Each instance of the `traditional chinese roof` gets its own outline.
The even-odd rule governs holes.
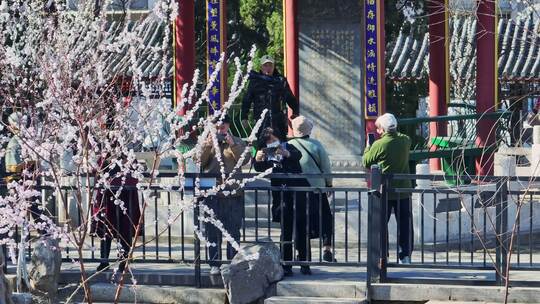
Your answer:
[[[128,21],[127,27],[130,32],[136,31],[137,37],[141,39],[140,45],[136,46],[136,56],[137,60],[136,69],[141,71],[144,77],[152,77],[159,76],[161,70],[165,64],[166,75],[169,76],[173,75],[173,61],[168,59],[164,62],[161,50],[156,56],[156,49],[162,49],[163,38],[166,33],[167,24],[156,19],[147,21],[143,26],[140,26],[142,21]],[[133,67],[130,62],[130,54],[128,51],[128,46],[126,46],[118,52],[110,52],[103,55],[104,66],[107,67],[106,73],[109,75],[117,75],[132,76]],[[112,21],[108,29],[108,33],[113,33],[119,29],[121,23],[118,21]],[[169,51],[168,58],[172,58]]]
[[[499,52],[498,69],[500,80],[509,82],[520,81],[540,81],[540,38],[538,34],[540,30],[540,20],[531,15],[527,15],[511,19],[500,19],[498,25]],[[418,40],[402,30],[393,45],[388,68],[388,77],[394,80],[404,81],[418,79],[427,77],[429,72],[428,62],[429,56],[429,37],[427,33]],[[453,17],[450,22],[450,74],[461,75],[474,71],[476,63],[476,38],[477,20],[472,16],[466,17]]]

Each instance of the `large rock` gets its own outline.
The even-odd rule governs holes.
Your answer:
[[[229,265],[222,265],[221,270],[223,280],[230,304],[245,304],[250,303],[264,297],[269,285],[282,279],[283,275],[283,269],[280,260],[280,250],[276,245],[270,242],[242,246],[241,250],[237,253]]]
[[[47,238],[41,238],[36,242],[33,250],[29,267],[29,274],[30,286],[33,292],[44,294],[51,300],[55,298],[58,286],[61,264],[61,252],[59,247],[58,240],[55,240]]]

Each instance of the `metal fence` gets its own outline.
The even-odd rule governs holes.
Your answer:
[[[332,174],[333,179],[347,180],[347,184],[359,187],[314,188],[310,187],[273,187],[268,183],[250,184],[244,188],[241,201],[242,219],[240,230],[241,244],[273,242],[282,249],[285,243],[282,237],[283,225],[272,220],[272,196],[280,196],[282,204],[289,196],[294,213],[281,213],[281,223],[289,216],[295,224],[297,215],[306,212],[306,231],[310,226],[310,205],[317,201],[309,200],[306,206],[296,200],[312,195],[319,200],[318,208],[322,208],[322,193],[328,193],[332,229],[331,248],[336,262],[323,261],[324,242],[321,231],[322,213],[319,209],[319,233],[317,237],[305,236],[311,258],[299,260],[294,253],[292,260],[282,261],[286,265],[308,265],[316,267],[354,267],[361,271],[367,270],[367,283],[384,282],[425,282],[427,278],[393,277],[388,273],[397,268],[486,271],[494,273],[493,279],[466,280],[478,284],[501,284],[509,262],[510,270],[540,271],[540,222],[534,218],[540,211],[540,191],[534,189],[534,179],[510,177],[482,177],[483,183],[450,188],[443,183],[445,176],[425,175],[384,175],[376,167],[368,174]],[[176,186],[139,188],[139,203],[147,206],[144,215],[144,228],[136,243],[133,263],[181,263],[193,265],[196,285],[200,286],[205,266],[210,261],[207,242],[199,237],[195,230],[205,231],[199,216],[198,204],[180,213],[180,202],[194,196],[194,189],[189,185],[182,190]],[[399,194],[411,199],[411,220],[414,249],[411,254],[411,264],[402,264],[399,258],[399,241],[401,231],[395,220],[400,215],[400,208],[394,211],[397,215],[389,220],[389,206],[392,195]],[[97,262],[102,260],[97,249],[101,240],[88,235],[83,253],[85,262]],[[64,197],[69,209],[72,189],[63,186],[61,194],[53,194],[53,188],[42,187],[43,197],[55,197],[54,201],[44,199],[44,204],[54,204],[60,195]],[[56,210],[51,214],[60,224],[65,218],[78,219],[80,210],[61,210],[57,204],[48,210]],[[392,182],[397,180],[425,181],[429,180],[430,187],[392,188]],[[74,245],[62,244],[64,259],[70,261],[80,259]],[[293,179],[309,175],[271,175],[270,178]],[[430,280],[431,283],[464,283],[459,280]],[[187,175],[187,179],[207,177],[204,175]],[[111,250],[110,261],[116,261],[115,251]],[[222,246],[221,256],[226,257],[226,246]],[[297,234],[297,226],[293,224],[293,235]],[[298,249],[296,242],[291,241],[293,248]],[[174,176],[160,175],[164,179]],[[217,262],[228,263],[224,258]],[[304,208],[298,214],[296,208]],[[367,180],[371,186],[364,186]]]
[[[477,177],[479,182],[468,186],[452,187],[402,188],[398,189],[390,187],[393,180],[429,180],[435,183],[445,181],[445,176],[400,174],[392,175],[384,175],[376,168],[372,168],[369,214],[368,265],[367,269],[368,283],[392,282],[403,283],[458,284],[501,285],[509,271],[540,271],[540,255],[538,238],[540,227],[535,218],[540,209],[537,185],[534,178],[526,177],[501,177],[489,176]],[[402,264],[397,256],[400,250],[398,242],[391,242],[387,236],[392,228],[386,224],[389,214],[390,195],[398,193],[411,197],[413,202],[413,214],[415,245],[410,264]],[[489,273],[476,279],[448,278],[412,275],[406,276],[391,276],[388,271],[398,269],[434,269],[444,271],[455,271],[462,270]],[[540,286],[540,282],[533,279],[520,280],[519,276],[511,281],[511,285]],[[396,227],[395,234],[399,237],[400,230]],[[462,176],[461,179],[470,179],[470,176]],[[396,217],[400,217],[398,208]]]

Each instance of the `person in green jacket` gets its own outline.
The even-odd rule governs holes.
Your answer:
[[[310,137],[313,128],[313,124],[311,120],[303,116],[299,116],[292,120],[293,139],[290,139],[288,143],[292,145],[302,153],[300,163],[303,174],[332,174],[330,159],[322,143],[317,140]],[[327,262],[332,262],[336,261],[332,252],[333,220],[327,193],[319,191],[315,189],[315,191],[309,193],[309,207],[310,223],[314,223],[316,233],[322,232],[321,236],[324,248],[323,255],[323,260]],[[332,187],[332,177],[325,177],[307,177],[307,179],[311,187],[316,188],[328,188]],[[320,222],[322,227],[318,227]]]
[[[408,136],[397,132],[397,121],[393,114],[387,113],[377,118],[375,125],[380,138],[374,142],[371,146],[368,144],[364,152],[363,159],[363,166],[369,169],[373,165],[377,164],[383,173],[406,174],[410,173],[409,164],[409,158],[411,142]],[[393,210],[399,230],[399,242],[400,250],[399,257],[402,264],[409,264],[413,246],[412,209],[410,195],[405,193],[387,193],[388,205],[388,221]],[[411,180],[390,180],[389,187],[394,188],[411,188]]]

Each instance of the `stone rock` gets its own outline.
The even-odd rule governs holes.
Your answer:
[[[0,303],[11,304],[13,304],[12,297],[12,290],[9,282],[4,272],[3,266],[5,262],[4,251],[0,248]]]
[[[221,272],[224,284],[230,304],[245,304],[253,302],[263,297],[271,284],[283,279],[283,269],[280,260],[280,250],[273,242],[266,242],[262,243],[242,246],[229,265],[222,265]]]
[[[32,254],[29,269],[30,286],[32,291],[39,294],[46,294],[49,299],[55,299],[57,291],[61,265],[61,252],[59,246],[58,240],[55,240],[47,238],[40,238],[35,244]]]

